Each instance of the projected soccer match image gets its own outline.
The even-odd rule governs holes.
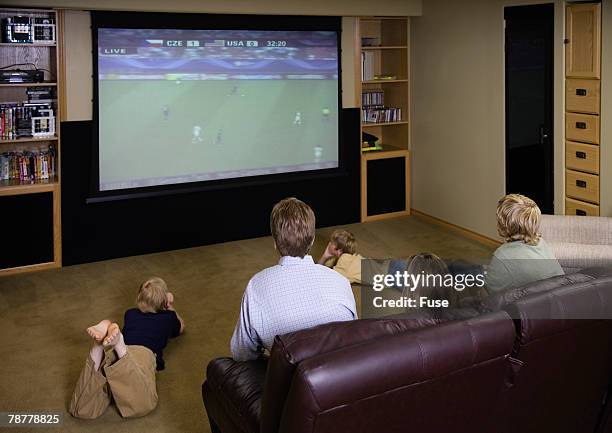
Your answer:
[[[98,29],[99,186],[101,191],[331,168],[338,167],[338,55],[336,32],[290,31]]]

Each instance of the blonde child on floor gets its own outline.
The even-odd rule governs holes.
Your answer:
[[[137,417],[146,415],[156,407],[158,400],[156,389],[156,370],[164,369],[163,351],[169,339],[180,335],[184,330],[184,322],[173,308],[174,298],[161,278],[153,277],[144,282],[141,286],[136,301],[137,307],[125,311],[123,333],[117,323],[106,320],[88,328],[87,332],[93,341],[91,349],[72,396],[69,411],[76,418],[93,419],[102,415],[113,399],[122,417]]]

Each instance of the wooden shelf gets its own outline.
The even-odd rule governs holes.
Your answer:
[[[51,179],[49,180],[44,180],[32,182],[27,182],[16,180],[0,180],[0,196],[31,194],[46,192],[53,192],[59,185],[58,179]]]
[[[55,43],[44,44],[36,43],[38,44],[28,43],[0,43],[0,46],[4,46],[25,47],[55,47],[58,45]]]
[[[383,144],[381,150],[376,150],[372,151],[362,152],[362,158],[369,160],[378,159],[391,158],[401,156],[405,156],[409,154],[409,151],[406,149],[402,149],[392,145]]]
[[[407,49],[407,46],[403,45],[404,46],[362,46],[361,49],[364,50],[383,50],[402,49]]]
[[[393,77],[388,79],[371,79],[359,81],[357,90],[361,103],[368,100],[362,95],[374,91],[378,91],[384,93],[384,107],[401,109],[400,121],[386,122],[360,122],[361,133],[369,133],[376,136],[382,144],[383,149],[361,152],[361,221],[370,221],[410,214],[410,125],[408,121],[410,114],[409,64],[410,60],[409,50],[410,42],[409,17],[389,17],[371,16],[358,19],[358,31],[356,51],[362,53],[362,60],[357,62],[356,75],[357,79],[363,77],[388,76]],[[368,191],[375,185],[379,185],[383,178],[388,175],[396,181],[401,178],[404,185],[403,191],[399,185],[392,185],[397,195],[396,202],[389,207],[380,206],[380,197],[368,198]],[[402,160],[405,168],[403,176],[398,172],[380,174],[375,170],[368,173],[368,167],[381,167],[387,164],[395,169],[401,164],[391,159]],[[399,194],[404,194],[402,199],[404,206],[398,206]],[[389,160],[378,162],[374,160]],[[364,110],[369,107],[361,106]],[[368,44],[379,44],[374,46]]]
[[[391,83],[406,83],[409,81],[406,79],[380,79],[378,80],[370,80],[362,81],[362,84],[372,84]]]
[[[8,87],[6,88],[15,87],[53,87],[57,86],[57,82],[44,82],[42,83],[0,83],[0,87]]]
[[[382,122],[378,123],[372,122],[362,122],[362,127],[364,128],[369,127],[386,126],[405,125],[409,123],[406,121],[399,121],[397,122]]]
[[[28,137],[12,139],[8,139],[0,140],[0,144],[8,144],[21,143],[36,142],[57,141],[59,137],[55,136],[51,136],[49,137],[38,137],[36,138],[32,137]]]

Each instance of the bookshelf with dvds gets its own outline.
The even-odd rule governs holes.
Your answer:
[[[0,82],[0,228],[4,233],[0,247],[0,276],[61,266],[60,148],[59,117],[61,95],[59,82],[61,49],[58,36],[58,11],[47,9],[0,8],[1,31],[0,40],[0,71],[2,75]],[[42,75],[32,79],[31,71]],[[18,72],[28,72],[26,77]]]
[[[357,51],[356,62],[357,92],[362,113],[361,124],[362,143],[361,168],[361,221],[369,221],[410,214],[410,125],[408,121],[410,113],[409,82],[409,17],[359,17],[357,27]],[[383,190],[387,197],[383,197]]]

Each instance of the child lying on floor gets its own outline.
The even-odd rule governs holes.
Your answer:
[[[125,311],[123,333],[117,324],[106,320],[88,328],[87,332],[93,340],[91,349],[72,396],[69,411],[76,418],[93,419],[102,415],[113,398],[122,417],[137,417],[146,415],[156,407],[158,401],[155,371],[164,369],[163,351],[169,338],[175,337],[184,332],[184,322],[173,308],[174,298],[161,278],[154,277],[142,283],[137,298],[137,307]]]
[[[326,248],[318,263],[332,268],[348,279],[350,283],[362,283],[361,270],[361,262],[362,256],[356,253],[357,243],[354,235],[350,231],[338,229],[333,232]]]

